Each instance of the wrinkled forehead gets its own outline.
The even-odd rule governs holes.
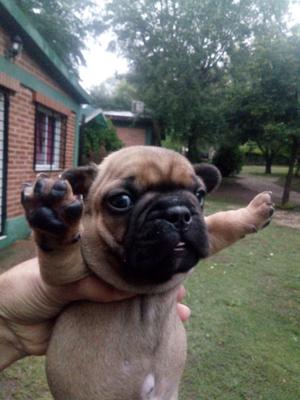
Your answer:
[[[113,154],[106,159],[100,167],[100,169],[96,184],[102,184],[108,182],[126,180],[130,179],[139,187],[144,188],[153,186],[172,185],[183,187],[191,186],[195,184],[196,179],[193,167],[186,158],[177,153],[163,149],[149,148],[142,149],[122,151]]]

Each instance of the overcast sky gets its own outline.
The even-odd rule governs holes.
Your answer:
[[[107,45],[111,39],[111,35],[105,34],[100,37],[99,40],[90,40],[87,44],[88,49],[84,53],[86,61],[86,67],[81,66],[79,71],[81,80],[81,85],[87,90],[94,86],[98,85],[102,82],[111,77],[115,76],[116,73],[125,73],[128,69],[128,64],[125,59],[111,52],[107,51]],[[300,22],[300,4],[291,7],[291,17],[293,22]],[[97,0],[101,6],[103,6],[103,0]]]
[[[79,70],[81,81],[81,85],[87,90],[94,86],[97,86],[108,78],[113,77],[117,73],[125,73],[128,69],[128,62],[123,58],[118,56],[114,53],[107,51],[107,46],[111,38],[109,35],[105,34],[97,41],[90,40],[87,44],[88,49],[83,52],[86,62],[86,67],[82,66]]]

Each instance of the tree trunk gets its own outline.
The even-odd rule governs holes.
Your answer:
[[[295,177],[299,177],[300,175],[300,157],[298,157],[297,162],[295,174]]]
[[[293,174],[295,165],[297,158],[299,144],[299,140],[296,136],[292,137],[292,141],[290,155],[289,165],[288,172],[286,176],[284,188],[281,203],[281,205],[285,205],[289,201],[291,186],[293,178]]]
[[[161,132],[162,130],[160,122],[158,120],[154,120],[153,123],[153,139],[151,144],[155,146],[161,146]]]
[[[273,156],[272,152],[267,152],[265,156],[265,174],[266,174],[270,175],[272,172]]]
[[[192,131],[188,138],[188,149],[187,158],[188,158],[190,162],[194,163],[199,162],[199,157],[197,145],[197,133]]]

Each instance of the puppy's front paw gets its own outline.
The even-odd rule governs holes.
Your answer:
[[[257,231],[267,226],[271,221],[272,216],[274,212],[274,204],[272,201],[272,192],[262,192],[255,197],[249,204],[246,209],[248,214],[248,223],[253,226],[253,231]]]
[[[71,186],[67,181],[59,179],[56,180],[48,178],[44,175],[40,175],[33,185],[29,184],[25,184],[21,195],[21,201],[24,208],[27,219],[30,225],[36,234],[36,238],[39,246],[44,250],[51,249],[52,243],[61,244],[70,243],[77,240],[79,236],[79,224],[83,207],[82,203],[73,194]]]

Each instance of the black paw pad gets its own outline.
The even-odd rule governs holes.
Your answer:
[[[47,207],[40,207],[30,216],[28,218],[30,224],[35,228],[43,230],[53,234],[58,234],[56,235],[62,234],[67,231],[67,226],[62,222],[58,218],[57,214],[51,209]]]
[[[64,214],[67,221],[78,220],[80,217],[82,213],[83,207],[81,202],[77,200],[74,201],[74,202],[69,205],[65,207]]]
[[[34,194],[39,197],[41,197],[44,193],[46,190],[47,183],[45,179],[41,178],[37,180],[34,187]]]
[[[67,186],[66,182],[62,181],[58,181],[56,182],[55,182],[49,194],[49,201],[57,201],[63,199],[63,198],[67,192]]]

